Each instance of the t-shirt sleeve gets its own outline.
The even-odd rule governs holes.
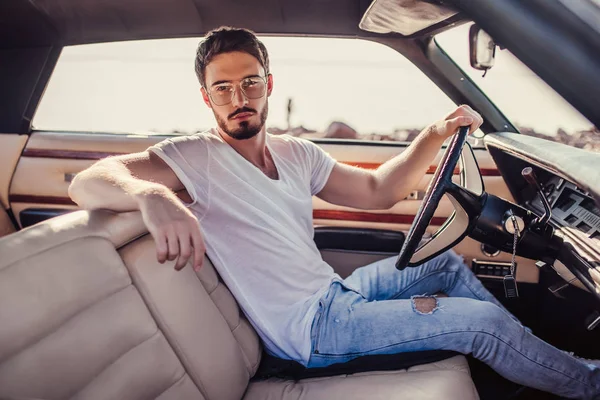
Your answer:
[[[310,186],[311,194],[314,195],[318,194],[325,186],[329,178],[331,172],[337,161],[321,148],[311,141],[303,139],[299,139],[305,152],[304,162],[305,162],[308,170],[308,174],[310,178]]]
[[[155,154],[163,160],[173,171],[184,186],[192,199],[192,203],[185,203],[188,208],[197,205],[206,207],[208,203],[209,187],[208,173],[209,155],[207,143],[201,137],[192,135],[193,136],[183,136],[165,140],[150,147],[147,150]]]

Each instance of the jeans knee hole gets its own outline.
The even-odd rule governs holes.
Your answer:
[[[411,299],[412,307],[415,312],[422,315],[430,315],[439,309],[438,300],[435,296],[412,296]]]

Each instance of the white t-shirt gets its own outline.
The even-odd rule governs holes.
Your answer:
[[[278,357],[308,363],[311,348],[310,333],[311,324],[318,307],[318,300],[327,290],[332,281],[341,279],[322,258],[313,240],[312,196],[322,190],[335,163],[334,159],[312,142],[286,135],[279,136],[267,135],[266,143],[279,173],[279,180],[273,180],[240,155],[214,129],[203,133],[169,139],[149,148],[170,166],[187,189],[193,200],[188,206],[199,220],[206,242],[207,254],[253,326],[263,340],[267,351]]]

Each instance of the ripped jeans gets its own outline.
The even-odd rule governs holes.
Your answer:
[[[321,367],[350,360],[363,355],[388,354],[429,350],[449,350],[469,354],[487,364],[504,377],[514,382],[570,398],[600,399],[600,368],[570,355],[537,338],[501,305],[454,252],[448,251],[418,267],[398,271],[395,266],[396,257],[383,260],[358,269],[342,282],[333,282],[321,301],[311,328],[312,349],[308,367]],[[432,297],[437,292],[443,292],[450,297]]]

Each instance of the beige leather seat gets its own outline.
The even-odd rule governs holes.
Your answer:
[[[0,399],[204,399],[208,400],[267,399],[477,399],[477,394],[470,378],[467,362],[462,356],[401,371],[368,373],[293,381],[274,379],[255,382],[250,381],[260,362],[261,346],[258,337],[240,311],[234,299],[207,261],[198,275],[190,267],[176,273],[171,266],[157,264],[153,239],[147,235],[139,213],[118,214],[80,211],[53,219],[0,239]]]

